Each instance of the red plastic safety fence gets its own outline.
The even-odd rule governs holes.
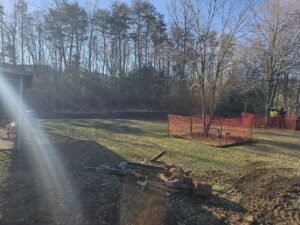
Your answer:
[[[174,115],[170,115],[169,113],[168,118],[168,135],[182,137],[186,138],[191,137],[192,133],[191,132],[191,118],[186,116]]]
[[[198,115],[190,116],[168,115],[168,134],[171,136],[175,136],[185,138],[203,139],[212,144],[221,146],[233,144],[241,142],[250,141],[252,138],[252,126],[253,118],[252,114],[243,113],[242,117],[236,118],[228,118],[218,117],[210,118],[207,116],[202,116]]]
[[[296,124],[297,118],[295,114],[285,115],[273,117],[268,116],[259,114],[254,114],[253,121],[253,128],[272,129],[277,129],[292,130],[296,130]]]

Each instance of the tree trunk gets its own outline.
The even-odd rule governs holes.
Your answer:
[[[90,75],[91,73],[92,67],[92,63],[93,47],[93,43],[94,31],[94,27],[92,23],[91,25],[89,39],[88,57],[88,68]]]
[[[287,108],[287,104],[288,98],[287,100],[288,96],[288,89],[289,75],[290,74],[286,73],[284,75],[284,82],[283,97],[283,102],[284,100],[283,105],[283,106],[286,110]]]
[[[300,110],[300,79],[298,82],[298,89],[296,97],[295,108],[295,112],[297,116]]]

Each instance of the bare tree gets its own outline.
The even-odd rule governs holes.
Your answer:
[[[297,7],[295,7],[296,1],[292,0],[285,1],[275,0],[268,0],[259,5],[256,6],[253,11],[253,17],[252,30],[253,34],[252,43],[257,43],[252,45],[261,61],[259,70],[262,75],[265,94],[265,114],[269,112],[270,108],[274,106],[274,101],[279,88],[281,79],[286,83],[283,85],[284,99],[284,105],[287,101],[287,96],[288,82],[290,73],[295,67],[299,66],[300,60],[298,56],[299,49],[300,27],[299,20],[296,19],[297,11]]]
[[[239,1],[239,2],[231,0],[211,0],[203,1],[181,0],[180,3],[186,6],[192,16],[190,21],[195,41],[194,46],[194,65],[196,73],[196,79],[194,80],[193,87],[199,87],[200,89],[203,123],[203,132],[207,135],[212,122],[215,110],[219,100],[226,87],[230,84],[232,77],[231,69],[235,51],[235,44],[238,40],[240,33],[242,30],[247,15],[246,13],[251,4],[251,1]],[[206,115],[208,116],[208,120],[205,119]]]

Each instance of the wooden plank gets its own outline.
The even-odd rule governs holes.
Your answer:
[[[118,167],[124,169],[126,168],[138,170],[143,170],[145,171],[165,173],[168,170],[165,167],[161,166],[154,165],[148,164],[139,163],[133,162],[123,162],[119,163]]]
[[[144,176],[134,171],[130,170],[124,170],[120,169],[112,168],[105,166],[101,166],[97,167],[88,167],[85,169],[92,171],[98,171],[103,173],[116,175],[125,176],[132,176],[138,178],[136,179],[140,179],[144,178]]]
[[[160,153],[150,160],[150,162],[155,162],[163,156],[166,152],[167,151],[161,151]]]

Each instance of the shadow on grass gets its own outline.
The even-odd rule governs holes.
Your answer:
[[[260,140],[260,143],[270,145],[275,147],[279,147],[287,149],[287,150],[300,151],[300,144],[295,144],[295,143],[278,141],[272,140]]]
[[[210,198],[208,198],[204,201],[204,205],[205,204],[211,207],[217,208],[221,208],[226,209],[233,212],[241,213],[245,213],[246,211],[246,209],[244,207],[237,203],[221,197],[214,195]]]
[[[47,155],[51,158],[54,157],[60,157],[66,170],[72,186],[65,186],[65,193],[71,193],[75,195],[79,202],[75,202],[81,207],[81,215],[63,212],[74,208],[74,203],[70,199],[62,198],[58,195],[56,187],[51,185],[45,187],[45,179],[44,174],[40,173],[38,165],[36,166],[35,158],[29,149],[21,151],[13,151],[11,154],[11,160],[3,186],[4,188],[1,192],[1,212],[2,216],[0,220],[1,224],[13,225],[17,224],[41,224],[45,225],[50,224],[119,224],[120,212],[116,206],[121,197],[121,188],[122,184],[120,180],[116,178],[112,178],[102,174],[89,174],[84,167],[91,166],[99,166],[99,164],[114,165],[115,163],[124,159],[104,147],[93,141],[79,141],[65,137],[63,142],[56,145],[59,154],[56,156]],[[108,202],[116,204],[108,204]]]
[[[223,220],[216,217],[210,212],[215,212],[220,211],[225,214],[227,213],[233,215],[243,214],[246,213],[246,209],[239,204],[218,196],[214,195],[208,198],[192,198],[188,196],[178,195],[173,195],[169,200],[169,204],[176,207],[168,207],[168,218],[165,224],[171,225],[174,224],[201,224],[205,225],[208,224],[212,224],[219,225],[228,224],[228,219]],[[183,217],[182,211],[183,212],[187,214]],[[193,218],[193,220],[189,221],[188,218]]]
[[[203,207],[205,206],[222,208],[227,211],[241,211],[241,206],[228,200],[214,196],[209,199],[204,200],[178,195],[170,197],[160,196],[149,191],[142,191],[134,182],[115,176],[93,172],[88,172],[84,167],[95,167],[101,164],[113,166],[124,158],[94,141],[78,140],[64,136],[53,135],[54,145],[57,151],[57,157],[61,160],[70,180],[71,187],[65,187],[67,193],[71,192],[77,197],[81,210],[81,214],[63,214],[66,208],[72,209],[73,205],[68,200],[57,195],[57,190],[51,186],[45,187],[45,178],[36,165],[35,157],[29,149],[11,152],[11,161],[7,169],[6,177],[1,186],[1,216],[0,223],[7,225],[18,225],[29,224],[33,225],[78,224],[82,225],[107,224],[115,225],[122,224],[173,224],[225,224],[225,221],[218,218]],[[47,149],[47,143],[39,147]],[[185,203],[178,205],[178,201]]]
[[[251,145],[249,145],[250,149],[259,154],[269,155],[271,158],[274,157],[274,154],[296,158],[300,158],[300,146],[296,144],[288,143],[283,143],[275,141],[261,140]]]
[[[105,120],[109,123],[104,123],[103,121],[95,120],[73,120],[68,123],[70,124],[78,127],[91,128],[101,129],[106,131],[115,133],[120,134],[142,135],[146,134],[145,133],[142,129],[136,127],[132,127],[128,126],[128,121],[126,120],[127,121],[121,120],[123,121],[115,120]]]
[[[263,135],[272,136],[280,138],[284,137],[295,138],[300,138],[300,132],[298,131],[284,131],[278,130],[274,131],[270,130],[271,131],[257,130],[257,129],[253,131],[254,134],[259,135]]]

